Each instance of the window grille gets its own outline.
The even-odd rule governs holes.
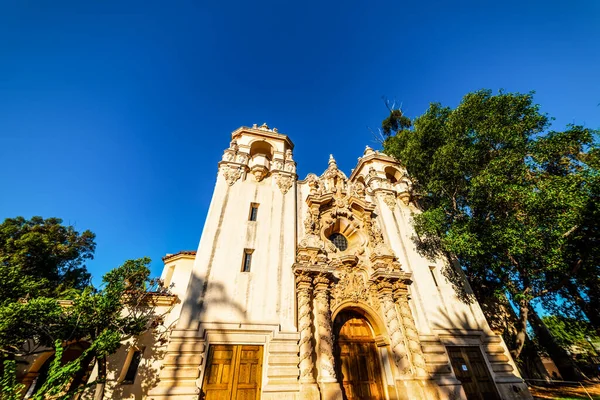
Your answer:
[[[346,237],[339,233],[335,233],[329,236],[329,240],[341,251],[345,251],[348,247],[348,242],[346,238]]]

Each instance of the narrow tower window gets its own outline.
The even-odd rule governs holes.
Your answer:
[[[257,215],[259,203],[251,203],[250,213],[249,217],[249,221],[256,221],[257,219]]]
[[[252,257],[252,252],[255,250],[251,249],[245,249],[244,251],[242,268],[242,272],[250,272]]]
[[[140,362],[141,362],[142,352],[141,350],[135,350],[132,356],[128,366],[127,371],[123,380],[121,384],[133,384],[135,379]]]
[[[433,266],[429,266],[430,270],[434,283],[436,286],[437,288],[438,284],[435,274],[435,267]]]

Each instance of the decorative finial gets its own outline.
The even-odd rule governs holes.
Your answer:
[[[335,160],[332,154],[331,153],[329,159],[328,163],[330,166],[337,165]]]
[[[268,125],[265,123],[267,122],[263,123],[260,127],[260,129],[267,130],[269,129]]]
[[[367,145],[365,148],[363,156],[364,154],[364,156],[369,155],[375,153],[375,152],[371,147]]]

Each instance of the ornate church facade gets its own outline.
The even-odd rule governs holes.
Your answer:
[[[367,148],[349,177],[341,172],[332,156],[324,173],[297,180],[292,141],[275,129],[256,126],[236,129],[219,165],[217,181],[197,253],[180,262],[167,263],[163,277],[175,283],[182,301],[175,330],[171,333],[165,360],[157,385],[148,392],[152,399],[232,399],[520,399],[531,398],[501,337],[490,329],[460,270],[441,259],[432,261],[416,252],[410,215],[419,212],[410,195],[410,179],[396,159]]]
[[[417,252],[410,215],[420,212],[411,196],[410,179],[397,159],[367,148],[349,177],[340,170],[332,156],[322,175],[311,174],[298,181],[292,141],[275,129],[256,125],[235,130],[219,164],[216,184],[198,250],[166,256],[163,278],[180,300],[177,304],[165,303],[167,330],[159,344],[150,336],[128,344],[108,362],[111,371],[110,398],[185,399],[263,399],[268,400],[333,399],[532,399],[503,341],[490,328],[460,269],[443,259],[430,260]]]

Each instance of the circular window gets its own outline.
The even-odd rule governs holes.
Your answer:
[[[328,239],[341,251],[345,251],[348,247],[348,243],[346,237],[339,233],[332,233],[334,234],[330,235]]]

